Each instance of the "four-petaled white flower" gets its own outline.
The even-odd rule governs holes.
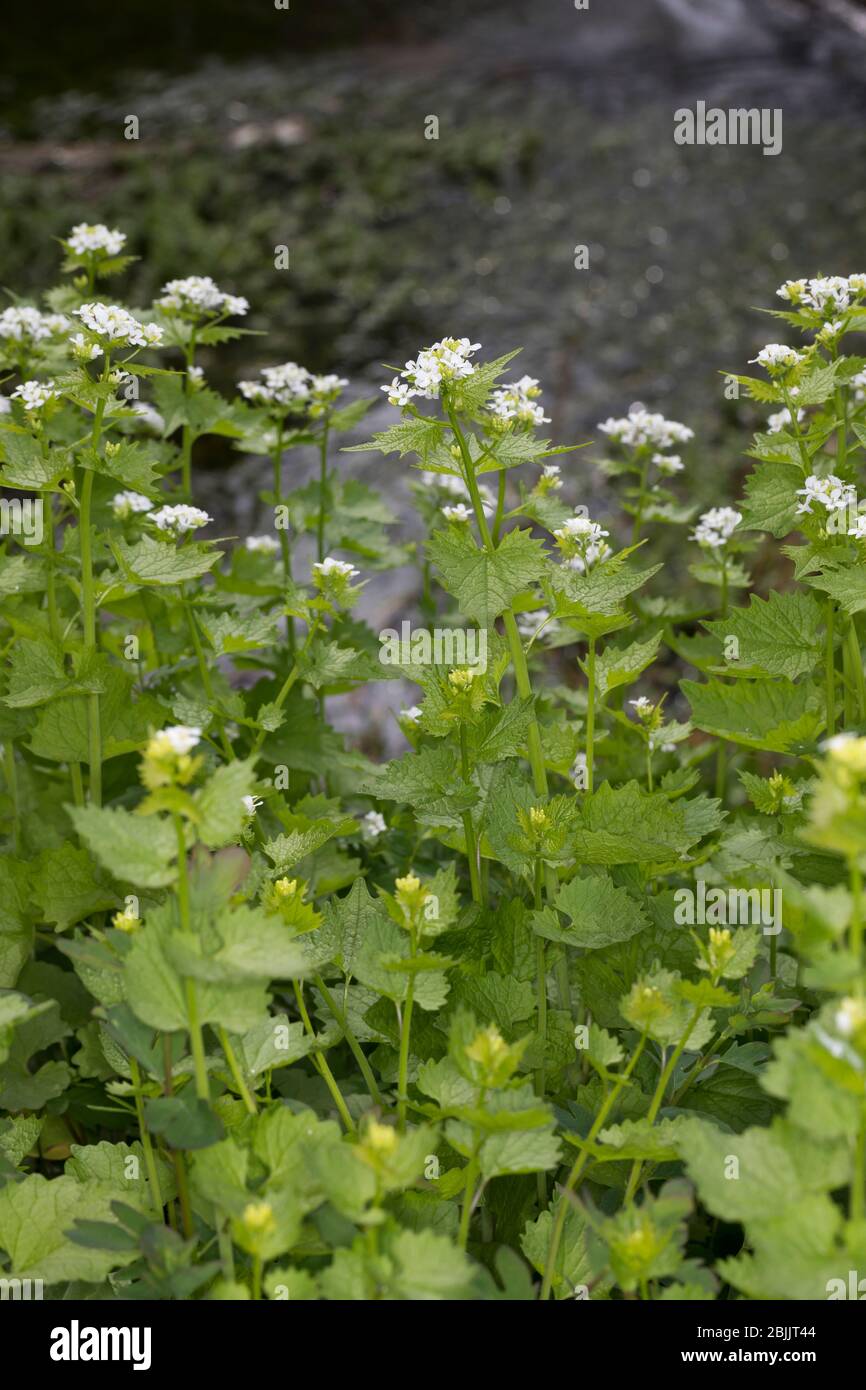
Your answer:
[[[541,393],[537,380],[525,375],[516,382],[493,390],[489,408],[495,421],[501,424],[515,423],[532,426],[550,423],[550,419],[544,415],[543,407],[536,402]]]
[[[188,726],[178,725],[165,728],[154,735],[148,747],[148,753],[158,756],[171,753],[181,756],[189,753],[200,741],[203,730],[197,726]]]
[[[68,330],[70,323],[65,315],[54,313],[45,314],[33,307],[13,305],[0,312],[0,338],[26,345],[37,343]]]
[[[451,505],[445,505],[442,509],[443,514],[447,521],[459,524],[468,523],[472,518],[472,511],[463,502]]]
[[[812,502],[818,503],[829,513],[835,513],[856,503],[856,489],[853,485],[845,483],[835,475],[831,474],[824,479],[812,474],[805,481],[805,486],[797,491],[797,496],[804,499],[797,508],[797,514],[812,513]]]
[[[176,505],[165,505],[150,515],[149,519],[161,530],[174,535],[184,534],[209,524],[213,519],[204,511],[188,504],[178,504]]]
[[[121,519],[126,519],[132,515],[150,512],[153,504],[149,498],[140,493],[128,489],[115,494],[111,504],[114,515]]]
[[[804,355],[787,345],[774,343],[765,345],[754,359],[749,359],[750,363],[755,363],[763,367],[772,374],[778,371],[789,369],[801,363],[804,359]]]
[[[249,309],[249,301],[245,298],[225,293],[219,288],[210,276],[194,276],[170,280],[162,287],[161,296],[154,302],[163,309],[175,310],[193,317],[204,316],[246,315]]]
[[[247,537],[245,541],[245,548],[248,552],[259,553],[275,553],[279,548],[279,544],[275,536],[266,535],[253,536]]]
[[[429,399],[437,399],[443,387],[473,375],[476,369],[469,359],[482,345],[465,338],[445,338],[420,351],[416,358],[408,360],[399,375],[406,384],[405,390],[401,388],[399,379],[395,377],[390,385],[380,388],[387,394],[390,403],[404,407],[414,395]]]
[[[373,841],[386,831],[387,827],[386,822],[382,814],[376,811],[369,811],[362,818],[361,822],[363,835],[365,839]]]
[[[262,804],[262,799],[254,795],[245,795],[241,798],[246,815],[250,817],[255,815],[258,807]]]
[[[161,344],[164,330],[156,323],[142,323],[121,306],[93,302],[83,304],[75,311],[86,328],[106,345],[125,347],[130,346],[153,347]]]
[[[326,577],[333,575],[342,578],[352,578],[361,572],[349,563],[329,556],[320,562],[315,562],[312,566],[314,573]]]
[[[685,444],[695,436],[693,430],[677,421],[669,421],[662,414],[649,412],[640,405],[631,406],[628,416],[618,418],[610,417],[598,425],[598,429],[616,443],[632,449],[652,447],[656,450],[666,450],[677,444]]]
[[[422,715],[421,707],[414,705],[400,710],[400,718],[407,720],[412,723],[417,723],[420,719]]]
[[[582,574],[586,574],[597,564],[607,559],[613,553],[605,539],[610,533],[581,513],[566,519],[563,525],[552,533],[558,542],[568,566]]]
[[[767,421],[767,433],[776,433],[780,432],[793,422],[791,413],[786,406],[780,411],[775,413],[771,413]],[[805,417],[805,411],[801,409],[797,409],[797,423],[800,424]]]
[[[852,297],[856,297],[866,289],[866,275],[856,274],[849,277],[836,276],[786,281],[777,291],[777,295],[798,308],[806,308],[821,314],[833,314],[847,310],[850,306]]]
[[[36,380],[28,380],[17,387],[12,393],[11,398],[20,400],[25,409],[29,411],[36,411],[44,407],[50,400],[59,398],[60,393],[56,390],[54,381],[41,382]]]
[[[311,393],[312,374],[306,369],[293,361],[276,366],[263,368],[260,381],[248,380],[239,382],[238,386],[242,395],[256,404],[285,407],[296,411],[306,409]]]
[[[742,514],[733,508],[724,507],[720,508],[712,508],[701,516],[692,537],[699,545],[712,549],[719,549],[724,547],[730,539],[742,519]]]
[[[104,224],[91,224],[81,223],[74,226],[66,239],[67,244],[73,252],[79,255],[87,255],[98,253],[112,257],[120,253],[127,239],[126,234],[116,229],[110,229]]]

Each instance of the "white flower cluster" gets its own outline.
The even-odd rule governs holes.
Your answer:
[[[742,519],[742,514],[731,507],[713,508],[701,515],[692,538],[702,546],[712,549],[722,549],[730,539]]]
[[[385,833],[387,827],[383,814],[371,810],[362,817],[361,823],[363,838],[371,842],[377,840],[381,834]]]
[[[586,574],[596,565],[607,559],[613,553],[605,540],[610,534],[597,523],[582,515],[576,515],[567,519],[561,528],[555,530],[553,534],[560,544],[569,567],[582,574]]]
[[[852,377],[849,384],[854,388],[854,399],[858,404],[866,399],[866,370],[858,373]]]
[[[447,520],[458,523],[468,522],[472,516],[471,508],[467,504],[470,498],[468,487],[462,477],[430,470],[422,470],[421,477],[425,490],[433,490],[458,500],[452,504],[443,505],[442,512]],[[483,511],[489,515],[495,510],[495,502],[492,494],[486,484],[478,483],[478,491]]]
[[[683,470],[685,466],[680,455],[666,455],[661,453],[657,453],[652,456],[652,461],[662,476],[672,476]]]
[[[116,518],[125,519],[135,514],[143,514],[151,511],[153,504],[151,500],[143,494],[129,490],[125,490],[113,495],[111,506]]]
[[[303,408],[310,397],[310,373],[297,363],[289,362],[277,366],[264,368],[261,374],[262,381],[242,381],[237,384],[243,396],[257,404],[274,405],[297,409]]]
[[[525,375],[516,382],[497,388],[492,392],[490,410],[496,421],[503,424],[517,423],[522,425],[535,426],[550,423],[550,418],[545,416],[543,407],[535,402],[541,393],[537,380]]]
[[[831,474],[824,478],[820,478],[816,475],[810,475],[805,481],[805,486],[797,491],[797,496],[804,499],[797,508],[797,514],[812,513],[812,502],[818,503],[829,513],[835,513],[856,503],[856,489],[853,485],[845,483],[836,476]]]
[[[640,406],[632,406],[627,417],[615,418],[611,417],[598,425],[599,430],[610,437],[613,442],[634,449],[650,446],[657,450],[666,450],[677,444],[685,444],[694,437],[694,432],[688,427],[676,421],[668,421],[662,414],[649,412]]]
[[[187,504],[165,505],[150,514],[148,519],[154,523],[159,529],[173,535],[181,535],[209,524],[213,520],[205,511]]]
[[[65,315],[54,313],[45,314],[33,307],[12,305],[8,307],[0,313],[0,339],[6,339],[26,345],[39,342],[68,330],[70,323]]]
[[[257,553],[275,553],[279,548],[279,544],[276,537],[267,534],[263,535],[246,537],[245,548],[248,552]]]
[[[81,223],[74,226],[66,239],[67,244],[72,251],[81,256],[99,253],[112,257],[120,253],[127,239],[126,234],[116,229],[110,229],[104,224],[91,224]]]
[[[12,393],[12,399],[19,399],[26,410],[35,411],[45,406],[50,400],[58,398],[60,394],[55,388],[54,381],[42,382],[35,380],[29,380],[18,386]]]
[[[83,304],[75,311],[86,328],[100,340],[100,348],[106,345],[124,347],[130,346],[147,347],[158,346],[162,341],[163,329],[155,323],[143,324],[125,309],[119,306],[94,302]],[[79,334],[73,341],[79,346],[84,342]]]
[[[804,355],[787,345],[774,343],[762,348],[755,359],[749,359],[750,363],[755,363],[763,367],[771,374],[779,370],[787,370],[801,363],[804,359]]]
[[[793,422],[792,416],[790,410],[786,407],[780,411],[769,415],[767,422],[767,433],[776,433],[780,432]],[[797,412],[797,424],[801,423],[805,417],[805,411],[800,408]]]
[[[480,349],[481,343],[471,343],[468,338],[445,338],[420,351],[415,359],[407,361],[405,367],[389,386],[379,388],[386,394],[391,405],[405,407],[414,395],[429,399],[438,399],[442,387],[473,375],[476,369],[468,358]]]
[[[155,301],[159,307],[195,316],[206,315],[246,315],[249,309],[248,299],[222,292],[210,276],[191,276],[186,278],[170,280],[162,288],[161,297]]]
[[[241,800],[246,816],[251,817],[255,815],[259,806],[262,804],[262,798],[250,794],[241,796]]]
[[[360,571],[347,562],[331,557],[326,557],[323,561],[314,563],[312,567],[314,574],[324,579],[333,576],[342,579],[350,579],[359,574]]]
[[[823,315],[834,314],[847,310],[855,300],[866,291],[866,274],[857,273],[849,277],[836,276],[786,281],[777,291],[777,295],[798,308],[807,308]]]
[[[147,751],[150,756],[163,756],[167,754],[174,754],[180,756],[187,754],[197,745],[201,738],[202,730],[199,726],[170,726],[156,733],[149,742]]]

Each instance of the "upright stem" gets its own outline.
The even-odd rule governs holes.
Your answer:
[[[295,661],[274,702],[274,707],[280,710],[300,675],[300,663],[310,644],[317,629],[317,625],[314,621],[310,627],[303,648]],[[267,731],[261,728],[251,748],[251,756],[254,757],[258,754],[265,739]]]
[[[131,1077],[134,1090],[137,1119],[154,1210],[158,1220],[163,1221],[163,1203],[153,1147],[146,1123],[143,1100],[141,1072],[137,1060],[130,1054],[129,1059]]]
[[[547,977],[546,944],[545,938],[539,934],[536,937],[536,994],[538,1019],[537,1034],[540,1044],[540,1062],[535,1074],[535,1085],[538,1096],[543,1100],[546,1086],[546,1070],[545,1065],[547,1041]],[[542,900],[544,865],[539,855],[534,864],[534,905],[536,913],[542,910]],[[546,1175],[543,1170],[538,1170],[536,1177],[539,1210],[544,1210],[547,1203],[547,1186]]]
[[[479,859],[477,839],[471,811],[467,809],[462,814],[462,820],[466,842],[466,850],[469,869],[472,898],[474,902],[481,904],[484,898],[479,870]],[[461,720],[459,736],[460,740],[461,768],[463,780],[469,785],[471,778],[471,772],[469,764],[466,725]]]
[[[320,974],[315,974],[312,979],[327,1007],[338,1024],[363,1076],[375,1105],[383,1105],[383,1099],[370,1064],[348,1021],[345,1013],[340,1007],[325,983]]]
[[[401,1132],[405,1131],[408,1096],[408,1066],[410,1045],[411,1021],[414,1001],[415,975],[413,971],[409,976],[407,991],[401,1018],[401,1030],[398,1073],[398,1127]],[[416,930],[414,926],[410,930],[410,955],[414,958],[416,951]]]
[[[273,473],[273,491],[275,514],[277,508],[282,506],[282,462],[284,422],[281,418],[277,425],[277,438],[272,457]],[[281,552],[284,589],[288,589],[292,581],[291,558],[291,548],[287,526],[281,525],[277,527]],[[295,637],[294,618],[287,616],[287,636],[289,649],[294,655],[295,645]]]
[[[849,621],[846,636],[846,641],[850,659],[850,665],[854,680],[854,685],[857,701],[857,716],[859,722],[866,723],[866,677],[864,673],[863,661],[856,626],[856,619],[852,616]]]
[[[317,556],[319,563],[325,559],[325,548],[324,539],[326,508],[327,478],[327,454],[329,430],[329,424],[326,418],[320,440],[319,507],[317,523]]]
[[[631,544],[636,545],[639,541],[645,505],[646,489],[650,460],[649,455],[643,462],[640,478],[640,488],[633,528]]]
[[[217,1031],[221,1046],[236,1087],[249,1114],[254,1115],[258,1112],[255,1100],[247,1085],[225,1027],[220,1026]]]
[[[93,572],[91,511],[94,471],[86,468],[83,477],[80,500],[79,523],[82,593],[82,609],[85,659],[96,653],[96,611]],[[91,693],[88,697],[88,743],[90,800],[94,805],[101,806],[101,754],[102,750],[99,694]],[[101,418],[104,402],[100,402],[97,411],[97,418]]]
[[[505,469],[500,469],[498,473],[497,500],[492,537],[494,544],[498,546],[500,537],[505,505],[507,476]]]
[[[7,790],[12,803],[13,821],[13,842],[14,852],[17,857],[21,847],[21,831],[19,793],[14,743],[11,737],[6,740],[4,751],[4,767]]]
[[[209,706],[215,713],[218,734],[223,751],[228,761],[234,760],[234,751],[227,737],[222,719],[215,711],[216,700],[210,673],[201,641],[195,616],[181,586],[181,600],[196,657],[203,688]]]
[[[356,1127],[337,1083],[322,1051],[318,1048],[318,1039],[307,1009],[303,994],[303,987],[299,981],[293,981],[293,988],[304,1025],[309,1035],[317,1045],[317,1049],[314,1055],[314,1062],[328,1088],[344,1126],[349,1134],[355,1135]]]
[[[184,983],[188,1028],[195,1071],[197,1097],[206,1101],[210,1099],[206,1060],[201,1025],[199,1020],[196,984],[194,979],[186,976]],[[189,885],[184,827],[181,816],[175,812],[173,819],[177,843],[178,872],[177,895],[182,930],[188,933],[192,931]]]
[[[594,783],[595,701],[596,693],[596,638],[592,635],[588,640],[587,665],[587,676],[588,686],[587,693],[586,752],[587,791],[592,794]]]
[[[464,1195],[457,1240],[460,1249],[465,1250],[467,1245],[472,1213],[474,1208],[475,1188],[480,1165],[480,1151],[484,1136],[476,1130],[471,1156],[466,1169]],[[480,1087],[475,1107],[479,1109],[483,1107],[485,1095],[485,1087]]]
[[[624,1071],[618,1078],[602,1105],[586,1137],[585,1146],[578,1155],[560,1195],[545,1264],[540,1300],[545,1301],[550,1295],[557,1258],[569,1206],[569,1197],[576,1189],[589,1157],[589,1149],[602,1129],[622,1090],[627,1083],[643,1051],[647,1038],[643,1033]]]
[[[834,649],[835,627],[835,612],[832,598],[828,598],[825,607],[825,626],[826,630],[825,647],[825,687],[826,717],[827,721],[826,733],[829,738],[835,734],[835,655]]]
[[[863,888],[862,873],[858,858],[855,853],[849,860],[849,878],[851,901],[851,917],[849,929],[849,948],[857,964],[859,975],[857,991],[863,995],[863,965],[862,961],[863,939],[863,913],[862,898]]]
[[[184,423],[182,433],[181,460],[181,479],[182,489],[185,496],[192,498],[192,432],[190,424]],[[184,393],[187,398],[191,393],[189,370],[194,364],[195,350],[195,327],[191,331],[190,341],[185,351],[186,369],[184,380]]]
[[[45,518],[45,534],[44,541],[46,553],[46,594],[50,633],[53,641],[60,641],[61,633],[56,597],[56,577],[55,570],[56,556],[54,530],[53,494],[45,491],[42,495],[43,503],[43,514]]]
[[[660,1076],[646,1117],[650,1125],[654,1124],[663,1100],[667,1085],[671,1077],[702,1012],[702,1008],[698,1007],[694,1010],[686,1029],[670,1056]],[[641,1160],[634,1160],[624,1199],[624,1207],[630,1205],[638,1185],[642,1166]]]

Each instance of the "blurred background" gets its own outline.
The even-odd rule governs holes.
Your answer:
[[[439,336],[468,335],[492,355],[522,344],[519,370],[540,378],[557,443],[598,437],[595,423],[639,401],[695,428],[682,495],[704,506],[732,501],[749,466],[742,454],[764,411],[724,399],[721,371],[748,371],[746,360],[785,329],[759,312],[785,278],[865,270],[866,8],[859,0],[592,0],[580,10],[572,0],[354,1],[292,0],[287,11],[266,0],[151,0],[118,6],[81,0],[74,6],[16,6],[6,19],[0,118],[0,285],[33,295],[51,281],[58,261],[53,238],[81,219],[119,225],[140,257],[123,288],[127,302],[142,305],[172,276],[202,273],[252,301],[247,326],[269,332],[223,349],[204,365],[213,385],[225,390],[263,364],[290,359],[351,377],[353,394],[376,394],[385,370]],[[702,100],[710,106],[783,108],[784,151],[772,159],[756,147],[680,147],[673,140],[673,112]],[[257,526],[257,486],[266,486],[266,464],[238,458],[226,440],[202,440],[197,468],[204,504],[240,535]],[[566,460],[567,501],[586,501],[604,521],[615,514],[615,500],[591,464],[599,446]],[[406,466],[371,455],[348,455],[340,464],[382,487],[400,511]],[[403,578],[376,587],[374,623],[407,606]],[[382,396],[362,436],[394,420]],[[287,484],[303,481],[311,462],[302,456],[287,462]],[[289,246],[290,270],[274,269],[276,245]],[[128,114],[140,119],[140,140],[122,138]],[[577,245],[589,247],[589,270],[574,269]],[[429,116],[438,118],[438,140],[424,138]]]

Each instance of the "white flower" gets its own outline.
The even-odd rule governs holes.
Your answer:
[[[251,817],[255,815],[258,807],[262,804],[262,799],[253,795],[244,795],[241,799],[247,816]]]
[[[554,531],[554,536],[559,543],[568,566],[582,574],[588,573],[595,565],[607,559],[612,552],[605,539],[610,533],[584,515],[576,515],[566,519],[562,527]]]
[[[277,405],[296,410],[305,408],[310,398],[312,377],[308,370],[292,361],[277,366],[264,368],[261,373],[262,381],[242,381],[238,383],[239,390],[244,397],[258,404]]]
[[[21,401],[25,409],[29,411],[36,411],[45,406],[50,400],[59,398],[60,393],[56,390],[54,381],[42,382],[35,380],[29,380],[18,386],[12,393],[11,399],[17,399]]]
[[[152,501],[147,497],[135,491],[125,490],[113,495],[111,506],[115,516],[122,519],[127,518],[133,514],[149,512],[153,505]]]
[[[387,395],[389,404],[402,409],[406,407],[415,393],[407,384],[394,377],[390,385],[381,386],[380,390]]]
[[[314,573],[324,577],[333,575],[343,578],[352,578],[361,572],[348,562],[331,557],[326,557],[323,561],[314,563],[312,567]]]
[[[472,518],[472,511],[463,503],[459,503],[452,505],[447,505],[442,508],[443,515],[448,521],[459,524],[468,523]]]
[[[822,479],[813,474],[808,477],[803,488],[797,490],[797,496],[804,499],[797,509],[797,514],[812,513],[812,502],[817,502],[829,513],[835,513],[849,506],[856,504],[856,489],[853,485],[845,483],[833,474]]]
[[[646,696],[641,696],[628,702],[636,711],[639,717],[648,714],[653,708],[652,702]]]
[[[88,341],[82,332],[70,336],[69,343],[74,357],[82,361],[93,360],[103,355],[104,348],[98,343]]]
[[[76,254],[85,255],[101,251],[107,256],[117,256],[121,251],[126,241],[126,234],[116,229],[110,229],[104,224],[90,224],[82,223],[74,226],[66,240],[68,245]]]
[[[787,345],[779,344],[767,344],[758,354],[755,359],[749,359],[750,363],[756,363],[772,373],[776,369],[789,369],[804,361],[804,355]]]
[[[562,486],[561,470],[559,465],[553,464],[547,464],[543,468],[540,480],[540,485],[544,491],[552,491],[559,490]]]
[[[62,314],[44,314],[34,307],[13,305],[8,307],[0,313],[0,338],[22,343],[26,345],[35,343],[67,330],[69,326],[69,320]]]
[[[412,396],[420,396],[427,399],[438,399],[442,387],[473,375],[476,367],[467,359],[482,347],[480,343],[471,343],[468,338],[445,338],[420,351],[416,358],[407,361],[404,368],[399,374],[407,384],[407,391],[402,391],[397,378],[385,389],[391,403],[404,406]]]
[[[149,518],[159,529],[175,535],[187,533],[210,523],[212,519],[205,511],[187,504],[165,505],[151,514]]]
[[[842,999],[834,1016],[835,1029],[844,1037],[850,1037],[866,1025],[866,1004],[864,1000],[853,997],[849,997]]]
[[[103,344],[123,347],[130,346],[148,347],[160,345],[164,331],[156,323],[143,324],[125,309],[119,306],[94,302],[81,305],[76,311],[85,327],[102,340]]]
[[[273,536],[267,535],[253,536],[247,537],[245,541],[245,549],[250,552],[259,553],[275,553],[279,548],[278,540]]]
[[[652,456],[652,461],[663,476],[671,476],[683,470],[685,466],[682,461],[680,455],[668,455],[657,453]]]
[[[362,818],[361,824],[364,838],[370,840],[376,840],[387,828],[385,820],[381,813],[374,811],[369,811]]]
[[[194,316],[203,315],[246,315],[250,305],[245,298],[229,295],[221,291],[210,276],[191,276],[185,278],[171,280],[163,286],[160,298],[155,301],[161,308],[177,310]]]
[[[310,382],[311,393],[316,397],[331,397],[338,393],[349,384],[348,380],[335,374],[311,375]]]
[[[610,437],[612,441],[634,449],[651,446],[657,450],[670,449],[673,445],[686,443],[694,437],[694,431],[679,422],[666,420],[663,415],[646,411],[642,406],[636,405],[631,408],[627,417],[616,418],[611,417],[598,425],[599,430]]]
[[[585,751],[581,751],[576,754],[570,775],[573,782],[577,790],[586,790],[587,784],[587,755]]]
[[[163,433],[165,426],[164,418],[150,403],[141,401],[132,401],[129,406],[144,427],[159,435]]]
[[[777,296],[782,298],[793,304],[799,303],[803,298],[807,289],[807,281],[804,279],[786,281],[776,292]]]
[[[420,719],[422,715],[422,711],[419,706],[414,705],[407,708],[401,708],[399,717],[416,724]]]
[[[177,725],[168,727],[158,732],[151,741],[148,751],[157,754],[168,751],[178,755],[188,754],[200,741],[202,731],[201,727]],[[159,749],[153,746],[159,743]]]
[[[776,433],[781,432],[784,428],[792,423],[791,411],[786,407],[780,411],[772,414],[768,417],[767,424],[767,433]],[[800,424],[805,417],[805,411],[798,408],[797,415],[797,423]]]
[[[853,537],[858,540],[866,540],[866,515],[860,513],[853,527],[849,528],[848,535]]]
[[[559,629],[559,623],[555,620],[551,620],[549,611],[544,608],[521,613],[516,616],[517,625],[521,636],[526,639],[534,638],[543,625],[547,634],[551,635]]]
[[[723,548],[731,537],[742,519],[742,514],[730,507],[712,508],[702,515],[692,537],[702,546],[714,549]]]
[[[187,376],[191,384],[195,387],[200,386],[204,381],[204,369],[200,366],[192,365],[187,368]]]
[[[866,399],[866,370],[858,373],[852,377],[849,384],[855,388],[854,397],[858,403]]]
[[[500,423],[516,422],[520,424],[533,426],[551,422],[544,414],[543,407],[536,403],[536,399],[541,393],[537,380],[525,375],[515,383],[494,389],[489,407],[492,414]]]
[[[11,409],[10,399],[7,396],[0,394],[0,415],[6,414],[10,413]]]

